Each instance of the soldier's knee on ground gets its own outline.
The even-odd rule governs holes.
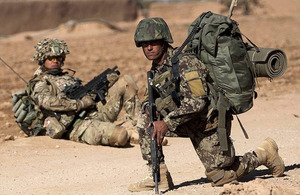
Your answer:
[[[82,141],[92,145],[106,145],[110,146],[121,147],[125,145],[128,141],[129,137],[127,132],[124,128],[120,127],[108,122],[102,122],[96,127],[92,125],[89,126],[85,131],[81,137]]]
[[[93,128],[87,128],[85,132],[83,134],[81,138],[82,140],[83,141],[91,145],[99,145],[101,144],[102,136],[103,138],[103,133],[97,129]]]
[[[206,171],[205,173],[209,181],[210,179],[212,186],[222,186],[227,183],[229,183],[233,181],[237,180],[237,176],[235,172],[231,170],[230,170],[219,169],[208,172]]]
[[[64,133],[66,132],[66,128],[61,124],[59,122],[55,117],[47,117],[44,122],[44,127],[46,130],[46,134],[50,137],[56,139],[57,139],[61,138]]]

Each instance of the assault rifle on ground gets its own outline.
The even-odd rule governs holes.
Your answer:
[[[154,127],[153,122],[157,120],[156,113],[156,107],[154,98],[153,93],[153,85],[152,81],[153,77],[153,73],[150,71],[148,71],[147,74],[148,90],[148,94],[149,104],[148,108],[150,119],[150,125],[151,125],[150,129],[150,133],[151,137],[153,135]],[[155,194],[159,194],[158,187],[158,182],[160,182],[160,163],[158,157],[158,148],[156,138],[156,136],[154,140],[151,139],[151,154],[152,166],[153,176],[153,180],[155,183]]]
[[[98,99],[104,104],[106,104],[105,96],[108,90],[108,86],[109,82],[107,78],[107,75],[113,73],[120,75],[120,71],[116,70],[118,68],[116,65],[115,67],[111,69],[109,68],[97,76],[95,77],[85,85],[75,84],[76,85],[67,86],[64,91],[65,94],[71,99],[80,99],[86,95],[89,94],[96,94]]]

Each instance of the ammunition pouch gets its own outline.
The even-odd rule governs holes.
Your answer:
[[[58,118],[52,117],[51,116],[46,118],[44,124],[45,124],[46,134],[50,137],[54,139],[58,139],[61,138],[66,131],[66,128],[56,119]]]
[[[158,112],[164,117],[165,117],[171,112],[177,108],[177,106],[175,102],[173,100],[172,96],[170,95],[165,98],[157,98],[155,101],[156,107]]]
[[[159,94],[159,98],[156,99],[155,102],[157,109],[158,112],[164,117],[174,110],[178,107],[180,106],[180,93],[176,91],[175,84],[172,79],[171,72],[170,73],[170,69],[157,76],[153,79],[153,87],[155,91]]]

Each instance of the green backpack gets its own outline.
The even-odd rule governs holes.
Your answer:
[[[227,17],[209,12],[204,12],[189,26],[189,35],[185,41],[178,50],[172,60],[173,68],[173,73],[175,78],[178,71],[178,65],[175,64],[178,60],[178,56],[186,45],[185,53],[193,53],[205,64],[209,71],[207,81],[209,93],[208,94],[212,107],[218,111],[218,119],[219,123],[218,128],[218,134],[222,150],[227,151],[228,149],[227,138],[225,126],[226,111],[236,115],[243,113],[251,109],[253,105],[253,100],[256,93],[254,90],[255,88],[255,82],[254,71],[251,65],[251,62],[247,52],[246,44],[244,43],[237,23]],[[247,133],[241,125],[246,138],[248,138]]]
[[[32,136],[45,135],[46,131],[44,127],[43,128],[45,117],[41,111],[36,107],[34,102],[30,96],[29,97],[28,93],[31,89],[33,81],[29,81],[28,85],[26,90],[19,91],[13,94],[12,95],[12,100],[13,108],[12,110],[16,119],[16,122],[24,133],[29,136]]]

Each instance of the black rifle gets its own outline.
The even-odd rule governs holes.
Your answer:
[[[115,69],[119,68],[116,66],[112,69],[109,68],[97,76],[95,77],[85,85],[84,86],[80,84],[79,83],[74,85],[68,86],[65,88],[64,93],[71,99],[80,99],[86,95],[89,94],[96,94],[98,99],[104,104],[102,105],[106,104],[105,96],[108,90],[108,86],[109,82],[107,79],[107,75],[113,73],[120,75],[120,72]]]
[[[148,71],[147,74],[148,90],[148,94],[149,104],[148,109],[150,118],[150,122],[151,126],[150,129],[150,133],[151,137],[153,135],[154,127],[153,122],[157,120],[156,113],[156,107],[153,92],[153,85],[152,81],[153,77],[153,73],[150,71]],[[151,138],[151,156],[152,164],[153,180],[155,183],[155,194],[159,194],[158,186],[158,182],[160,182],[160,163],[158,157],[158,149],[156,137],[155,138],[153,141]]]

